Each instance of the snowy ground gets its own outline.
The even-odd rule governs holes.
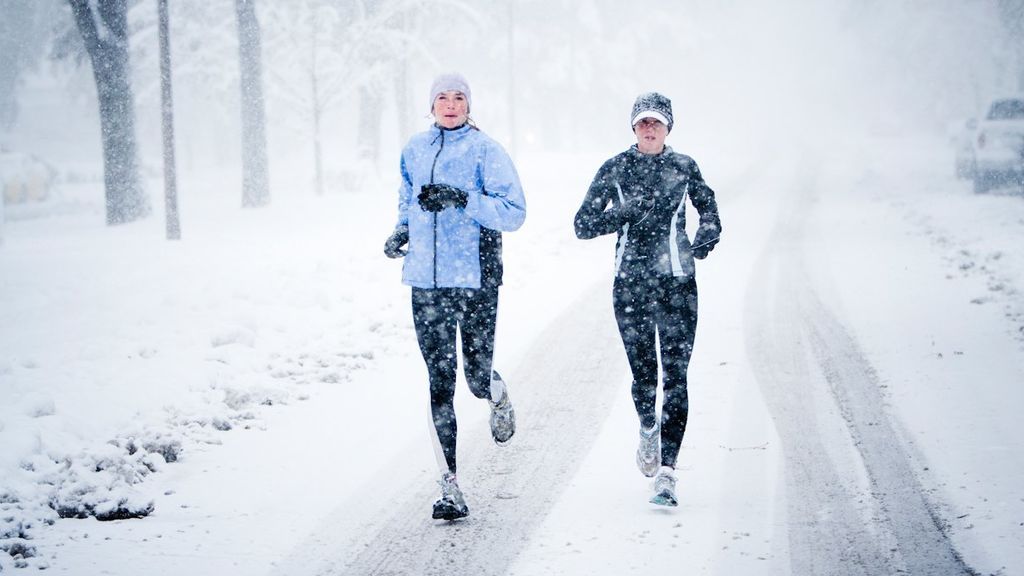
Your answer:
[[[314,198],[277,191],[269,209],[241,211],[228,183],[183,182],[182,242],[162,241],[162,215],[117,229],[104,227],[98,189],[63,190],[62,208],[47,218],[8,208],[0,261],[0,543],[29,558],[0,554],[0,568],[24,565],[70,574],[149,574],[437,573],[490,558],[494,574],[620,574],[654,570],[709,574],[787,574],[805,565],[844,574],[917,565],[899,524],[910,516],[883,493],[891,470],[910,470],[892,477],[923,493],[925,509],[966,566],[980,574],[1024,574],[1024,439],[1014,428],[1023,379],[1024,198],[1014,189],[978,196],[952,177],[951,150],[878,141],[854,154],[809,154],[747,163],[697,157],[719,196],[726,240],[700,265],[701,322],[690,378],[691,423],[681,456],[679,509],[655,509],[646,503],[650,486],[633,465],[637,426],[609,306],[613,239],[580,242],[572,235],[571,219],[593,173],[607,155],[518,159],[529,201],[527,225],[506,237],[506,281],[499,320],[497,366],[509,381],[520,416],[519,436],[507,452],[494,447],[485,432],[487,410],[461,387],[457,400],[464,472],[459,475],[473,514],[453,527],[429,520],[436,468],[427,433],[427,391],[398,265],[379,252],[393,220],[394,184],[391,174],[359,193]],[[843,485],[837,496],[800,481],[800,454],[818,455],[806,473],[835,472]],[[834,555],[827,531],[842,528],[844,515],[865,521],[849,541],[866,547]],[[100,514],[152,513],[139,520],[58,519],[54,508]],[[823,528],[820,548],[806,548],[807,530]],[[818,497],[827,499],[809,518],[797,515]],[[875,467],[879,454],[899,457],[898,466]],[[842,337],[806,340],[826,326]],[[888,443],[870,436],[876,424],[892,435]],[[600,371],[573,364],[589,353]]]

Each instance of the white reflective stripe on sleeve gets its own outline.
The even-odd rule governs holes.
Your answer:
[[[687,184],[680,202],[671,220],[669,235],[669,242],[670,258],[673,276],[684,276],[682,265],[680,258],[679,247],[677,240],[677,226],[680,215],[685,209],[685,203],[689,185]]]
[[[618,241],[616,249],[615,266],[615,274],[618,275],[623,257],[628,236],[629,224],[627,221],[622,228],[622,234]],[[615,183],[621,207],[625,205],[625,200],[623,192],[617,180]]]

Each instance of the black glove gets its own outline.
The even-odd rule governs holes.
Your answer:
[[[409,239],[408,225],[404,225],[397,226],[385,243],[384,250],[385,255],[390,258],[399,258],[404,257],[408,252],[401,247],[408,243]]]
[[[691,252],[696,259],[704,259],[713,249],[720,239],[720,230],[714,226],[705,226],[703,225],[698,228],[691,246]]]
[[[654,198],[650,196],[641,195],[627,201],[620,209],[624,222],[635,223],[647,216],[654,206]]]
[[[429,184],[421,187],[421,193],[418,195],[419,203],[423,210],[430,212],[438,212],[448,207],[466,208],[467,202],[467,194],[463,191],[457,188],[444,184]]]

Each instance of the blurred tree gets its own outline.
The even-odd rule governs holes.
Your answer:
[[[352,137],[355,150],[350,165],[342,168],[348,179],[341,184],[349,188],[358,186],[353,173],[376,164],[382,144],[383,117],[390,97],[396,92],[398,139],[404,140],[412,130],[407,100],[408,78],[415,57],[437,66],[420,35],[416,20],[425,5],[422,0],[308,0],[298,3],[268,5],[265,9],[272,26],[267,28],[268,69],[274,78],[269,87],[275,100],[288,103],[274,119],[279,123],[285,115],[295,115],[290,127],[297,134],[308,135],[313,148],[316,193],[323,193],[325,180],[323,155],[327,137],[334,133]],[[358,114],[344,114],[340,121],[353,124],[350,130],[323,131],[327,116],[345,105],[351,106]],[[472,13],[460,1],[445,0],[455,14]]]
[[[52,41],[50,24],[54,16],[55,8],[53,4],[34,0],[3,0],[0,4],[0,128],[8,128],[16,121],[18,112],[18,103],[16,99],[16,89],[19,85],[25,72],[33,68],[45,52],[48,43]]]
[[[410,72],[412,51],[406,50],[400,53],[395,64],[394,82],[395,104],[397,123],[397,137],[399,141],[405,141],[414,131],[412,119],[410,96]],[[408,11],[399,13],[394,16],[392,24],[404,37],[410,38],[415,37],[414,21],[415,7]]]
[[[1015,61],[1014,66],[1017,90],[1024,91],[1024,0],[998,0],[999,16],[1010,38],[1010,42]]]
[[[68,0],[91,61],[98,96],[104,161],[107,224],[115,224],[133,221],[150,214],[149,202],[139,183],[133,95],[130,76],[127,16],[127,0]]]
[[[516,160],[517,152],[516,142],[517,136],[517,127],[515,115],[517,96],[515,71],[516,67],[515,34],[516,25],[515,10],[515,0],[508,0],[507,47],[508,103],[508,109],[507,114],[509,122],[509,129],[508,150],[511,157]]]
[[[174,90],[175,137],[178,141],[188,144],[175,150],[183,185],[190,175],[222,171],[233,177],[236,171],[241,186],[242,139],[238,136],[241,132],[239,54],[239,36],[235,0],[212,2],[205,0],[174,0],[168,3],[169,19],[175,23],[169,46],[174,56],[173,76]],[[140,137],[144,128],[158,127],[143,125],[145,111],[157,112],[161,105],[161,78],[156,58],[158,27],[152,0],[148,0],[129,8],[129,24],[132,29],[133,84],[140,121]],[[263,5],[258,6],[260,21],[264,22]],[[156,120],[160,116],[151,114],[147,120]]]
[[[165,193],[166,234],[167,239],[180,240],[180,224],[177,199],[177,184],[175,155],[173,101],[169,30],[168,0],[158,0],[159,50],[160,54],[162,129]]]
[[[259,22],[256,17],[255,0],[236,0],[236,12],[238,23],[239,40],[242,134],[243,206],[248,207],[262,206],[268,203],[270,199],[268,174],[264,100],[262,84],[262,60]]]
[[[311,107],[313,126],[314,159],[315,165],[315,190],[318,195],[322,195],[324,191],[323,158],[322,136],[321,127],[323,110],[318,101],[319,99],[318,78],[316,73],[318,52],[318,36],[315,18],[311,18],[310,23],[312,28],[310,36],[311,42],[309,75],[310,83],[310,92],[313,102]]]
[[[268,28],[268,69],[272,77],[269,87],[273,99],[284,103],[275,115],[275,121],[280,122],[295,133],[308,138],[313,150],[314,189],[318,195],[324,193],[325,181],[323,153],[324,145],[324,116],[341,100],[350,79],[338,65],[337,39],[333,38],[342,22],[352,16],[334,2],[319,0],[306,0],[298,4],[266,6],[269,21],[274,22],[274,26]]]

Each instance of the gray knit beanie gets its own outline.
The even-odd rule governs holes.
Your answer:
[[[462,75],[457,73],[445,73],[437,76],[434,80],[431,87],[430,104],[430,110],[433,111],[433,106],[437,96],[441,93],[449,91],[455,91],[460,92],[465,95],[467,104],[467,113],[471,107],[471,91],[468,83]]]
[[[673,126],[673,121],[672,108],[670,99],[656,92],[652,92],[639,95],[633,106],[631,117],[631,126],[635,126],[639,121],[645,118],[653,118],[658,120],[665,124],[670,132]]]

